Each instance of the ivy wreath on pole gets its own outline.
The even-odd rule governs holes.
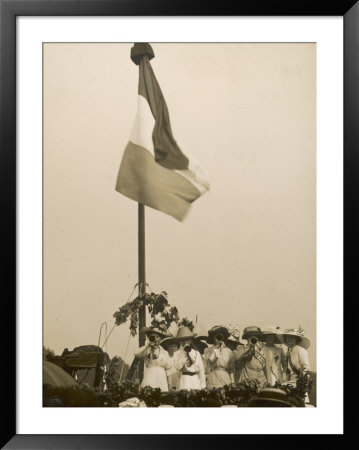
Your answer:
[[[126,303],[116,311],[113,315],[115,318],[115,322],[118,326],[130,320],[130,330],[133,337],[137,334],[139,322],[139,310],[144,305],[147,307],[152,319],[151,325],[159,328],[166,332],[172,322],[178,323],[180,318],[179,317],[177,308],[175,306],[171,306],[168,301],[168,295],[164,290],[160,294],[156,294],[153,292],[138,296],[133,300]]]

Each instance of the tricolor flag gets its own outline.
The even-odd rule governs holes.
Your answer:
[[[139,67],[138,109],[131,135],[123,155],[116,183],[116,190],[126,196],[140,203],[170,215],[180,221],[184,218],[192,202],[194,201],[209,189],[209,185],[206,181],[199,164],[189,154],[182,151],[173,136],[167,106],[164,98],[149,61],[155,56],[150,44],[135,44],[131,50],[131,58]]]

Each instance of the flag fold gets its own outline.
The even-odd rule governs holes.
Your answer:
[[[173,136],[171,127],[169,114],[165,100],[149,60],[155,56],[150,44],[135,44],[131,50],[131,58],[134,63],[139,66],[139,76],[137,112],[129,141],[124,151],[117,178],[116,190],[131,199],[170,215],[181,222],[187,213],[192,203],[209,189],[209,184],[206,180],[201,167],[194,157],[182,151]]]

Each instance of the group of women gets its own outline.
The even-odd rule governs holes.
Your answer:
[[[295,383],[300,373],[308,372],[310,368],[307,350],[310,344],[309,340],[305,337],[301,329],[288,329],[283,332],[277,327],[272,326],[261,329],[255,326],[251,326],[244,329],[242,337],[245,342],[241,342],[239,330],[235,328],[231,329],[223,326],[215,326],[210,329],[207,336],[197,336],[186,326],[179,326],[176,336],[168,336],[162,329],[155,327],[146,327],[142,330],[147,336],[146,344],[135,353],[137,357],[144,360],[144,375],[141,386],[149,386],[166,391],[212,388],[216,388],[246,380],[257,380],[259,387],[274,386],[277,381],[281,383]]]

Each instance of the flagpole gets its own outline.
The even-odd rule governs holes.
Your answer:
[[[146,285],[145,262],[145,208],[143,204],[139,203],[138,206],[138,269],[139,291],[139,296],[144,298],[146,291]],[[144,303],[140,308],[139,313],[139,347],[143,346],[145,343],[145,334],[140,332],[141,328],[146,325],[146,307]],[[143,360],[141,360],[139,368],[139,378],[141,382],[143,378],[143,373],[144,367]]]

